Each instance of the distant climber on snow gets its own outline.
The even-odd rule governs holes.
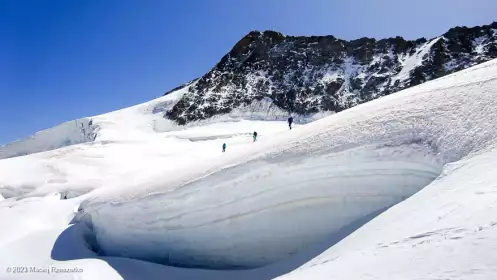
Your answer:
[[[289,117],[288,119],[289,129],[291,130],[292,129],[293,117]]]
[[[225,152],[226,148],[226,143],[223,143],[222,150],[222,152]]]
[[[254,143],[257,139],[257,133],[258,132],[254,131],[253,136],[253,141]]]

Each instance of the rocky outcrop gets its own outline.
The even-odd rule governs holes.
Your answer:
[[[423,38],[412,41],[398,37],[379,40],[368,38],[346,41],[330,36],[287,36],[274,31],[252,31],[240,40],[221,60],[214,68],[190,86],[189,90],[173,108],[166,113],[167,117],[181,124],[204,119],[220,114],[226,114],[237,108],[268,98],[279,108],[293,114],[306,115],[321,112],[338,112],[364,102],[461,70],[497,57],[497,22],[491,24],[472,28],[462,27],[453,28],[441,36],[428,40]]]

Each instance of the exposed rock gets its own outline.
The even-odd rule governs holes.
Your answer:
[[[274,31],[252,31],[240,40],[229,53],[225,55],[215,67],[189,88],[189,92],[167,113],[167,117],[182,124],[211,117],[218,114],[226,114],[237,108],[269,97],[276,106],[291,113],[303,115],[329,111],[338,112],[364,102],[461,70],[497,57],[497,22],[490,25],[470,28],[464,27],[456,27],[439,37],[428,40],[424,38],[411,41],[398,37],[379,40],[366,38],[349,41],[338,39],[333,36],[287,36]]]

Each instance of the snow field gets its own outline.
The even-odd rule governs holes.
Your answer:
[[[495,189],[497,178],[494,174],[497,142],[497,59],[472,68],[353,108],[288,131],[285,121],[240,121],[218,118],[222,123],[204,123],[199,127],[181,129],[162,119],[161,113],[181,95],[180,91],[147,103],[91,118],[99,129],[95,140],[44,152],[0,160],[0,193],[5,198],[0,204],[0,256],[0,278],[53,279],[54,275],[7,275],[4,268],[14,265],[30,264],[34,265],[81,266],[85,272],[77,275],[57,275],[56,278],[107,279],[139,279],[169,276],[173,279],[269,279],[296,269],[280,279],[497,279],[497,267],[493,262],[496,240]],[[338,243],[319,244],[324,240],[337,235],[348,236]],[[258,268],[245,270],[217,271],[192,269],[200,267],[222,269]],[[366,222],[384,209],[388,209],[355,232],[354,226]],[[259,142],[252,143],[250,135],[253,129],[259,131]],[[220,153],[223,142],[229,143],[227,153]],[[301,253],[316,245],[315,250],[300,258]],[[60,195],[68,193],[70,200],[60,200]],[[164,264],[189,268],[169,267]]]
[[[366,215],[399,202],[431,182],[441,171],[444,164],[462,159],[495,143],[496,131],[492,120],[497,116],[493,113],[496,72],[488,70],[497,63],[493,61],[478,67],[353,108],[337,115],[314,122],[288,133],[276,135],[255,148],[222,158],[203,173],[201,164],[191,166],[190,180],[171,188],[171,182],[166,180],[163,187],[151,196],[135,194],[132,199],[113,199],[113,205],[99,200],[93,207],[91,202],[83,205],[100,247],[106,254],[131,257],[178,266],[220,268],[248,268],[266,265],[298,251]],[[355,154],[348,164],[358,162],[370,152],[377,155],[375,160],[370,160],[370,165],[382,167],[388,170],[382,175],[382,170],[340,169],[347,166],[340,152]],[[336,178],[326,176],[334,171],[332,163],[337,163],[339,173]],[[355,203],[340,203],[343,197],[358,197]],[[384,159],[391,159],[386,166],[381,165]],[[329,157],[330,161],[322,160],[320,156]],[[467,92],[478,94],[478,98],[471,96]],[[193,193],[183,195],[191,187]],[[402,154],[411,149],[418,152]],[[352,179],[345,180],[346,171]],[[399,190],[398,194],[392,195],[392,190]],[[296,164],[296,169],[287,167]]]

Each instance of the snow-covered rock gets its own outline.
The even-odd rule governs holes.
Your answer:
[[[199,79],[173,108],[167,112],[167,117],[181,124],[210,118],[217,115],[223,115],[248,106],[255,101],[269,99],[285,115],[311,115],[321,112],[338,112],[354,106],[425,82],[475,65],[497,57],[497,21],[489,25],[470,28],[460,27],[453,28],[441,36],[428,40],[424,38],[412,41],[398,37],[379,40],[368,38],[346,41],[330,36],[288,36],[272,31],[253,31],[241,39],[229,53],[225,55],[215,67]]]

